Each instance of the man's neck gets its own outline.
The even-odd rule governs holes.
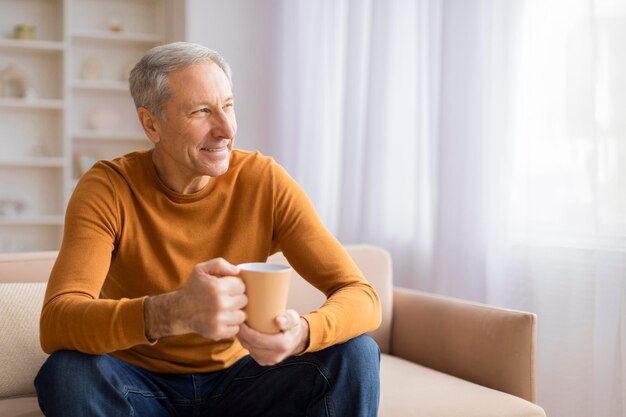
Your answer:
[[[166,187],[175,192],[181,194],[192,194],[198,192],[208,185],[211,177],[207,176],[186,177],[184,172],[174,168],[174,164],[169,164],[165,157],[155,148],[152,154],[152,159],[157,175]]]

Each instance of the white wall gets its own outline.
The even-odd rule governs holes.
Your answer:
[[[276,123],[277,118],[275,65],[277,54],[280,19],[279,12],[280,0],[187,0],[185,8],[185,40],[202,44],[219,52],[232,67],[238,126],[236,147],[251,150],[258,149],[266,153],[268,140],[277,128]]]

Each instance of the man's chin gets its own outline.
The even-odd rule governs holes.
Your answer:
[[[208,158],[203,161],[202,168],[203,174],[213,177],[221,176],[227,172],[230,164],[230,154],[232,153],[228,150],[220,155],[212,155]]]
[[[225,161],[224,163],[215,164],[211,164],[211,166],[208,166],[205,172],[205,175],[207,175],[211,177],[217,177],[223,175],[228,171],[229,165],[229,161]]]

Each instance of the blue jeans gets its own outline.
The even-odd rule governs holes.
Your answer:
[[[208,373],[186,374],[165,374],[153,373],[107,355],[90,355],[72,351],[60,351],[51,355],[42,367],[35,380],[40,407],[47,417],[115,417],[120,416],[156,417],[165,416],[242,417],[265,416],[288,417],[297,416],[322,417],[377,416],[379,399],[379,378],[380,352],[375,342],[367,334],[320,351],[289,358],[275,366],[261,367],[248,355],[226,370]]]

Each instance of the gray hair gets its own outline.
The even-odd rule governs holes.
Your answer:
[[[143,107],[147,109],[161,120],[165,120],[165,115],[163,111],[166,102],[172,97],[173,93],[169,85],[168,77],[169,73],[174,71],[205,62],[212,62],[219,66],[225,73],[232,88],[231,70],[228,64],[217,52],[199,44],[184,42],[176,42],[151,48],[134,67],[131,72],[129,80],[130,92],[133,98],[136,108]]]

